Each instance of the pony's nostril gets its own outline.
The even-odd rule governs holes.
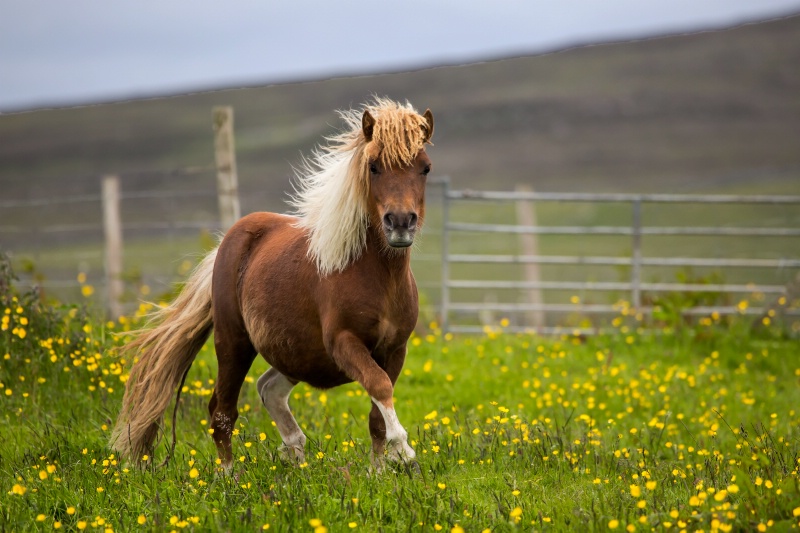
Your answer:
[[[415,230],[418,222],[418,217],[416,213],[402,213],[398,214],[394,212],[388,212],[383,217],[383,223],[385,231],[404,230]]]

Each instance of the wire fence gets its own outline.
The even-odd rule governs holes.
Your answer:
[[[499,321],[499,314],[515,328],[551,331],[558,326],[577,326],[587,330],[603,322],[595,317],[617,313],[621,302],[640,313],[655,315],[667,304],[674,304],[684,314],[781,312],[790,316],[797,313],[800,260],[800,196],[550,193],[529,191],[471,191],[452,188],[448,177],[429,179],[425,227],[414,254],[413,267],[422,296],[422,320],[441,321],[444,330],[472,332]],[[88,297],[104,302],[114,315],[134,308],[140,300],[167,297],[202,255],[241,214],[261,210],[282,210],[274,195],[262,190],[240,191],[236,171],[233,112],[229,106],[213,108],[215,166],[189,166],[166,171],[121,173],[115,178],[97,177],[97,193],[0,200],[0,249],[11,254],[23,285],[38,285],[45,295],[68,301]],[[744,307],[740,298],[749,294],[756,305]]]
[[[795,317],[798,312],[792,285],[800,270],[800,196],[642,195],[514,192],[452,190],[449,178],[431,179],[428,194],[428,218],[421,243],[414,255],[414,269],[423,298],[422,313],[425,320],[438,320],[448,332],[477,332],[505,317],[513,329],[551,332],[565,326],[590,331],[604,321],[593,318],[589,328],[585,317],[617,315],[621,301],[643,314],[657,313],[664,294],[698,294],[706,297],[688,299],[682,312],[687,315],[768,313],[781,300],[780,313]],[[212,167],[190,167],[148,176],[164,181],[164,189],[126,191],[124,184],[138,175],[121,174],[123,186],[120,194],[124,239],[124,309],[129,312],[142,300],[169,295],[207,248],[214,246],[222,230]],[[0,201],[0,246],[12,255],[24,285],[39,285],[47,294],[68,300],[89,296],[102,302],[109,300],[101,193],[58,197]],[[570,224],[570,211],[579,203],[598,209],[611,204],[626,212],[620,223]],[[705,218],[696,226],[688,215],[673,217],[682,224],[647,224],[646,210],[657,205],[669,206],[681,214],[687,205],[700,206]],[[747,224],[726,225],[707,210],[721,206],[760,206],[768,212],[748,213]],[[688,248],[648,246],[648,240],[667,238],[683,244],[693,239],[711,239],[715,245]],[[245,213],[260,208],[257,192],[242,194]],[[693,268],[715,275],[675,280],[675,272]],[[529,205],[540,219],[521,223],[519,205]],[[15,224],[15,211],[40,214]],[[673,280],[656,280],[652,272],[662,272],[670,268]],[[756,296],[755,304],[743,309],[739,302],[746,296]],[[597,247],[601,239],[616,239],[616,245]],[[558,206],[555,218],[543,207],[549,204]],[[542,237],[532,249],[527,236]],[[719,245],[734,239],[740,246]],[[595,253],[607,249],[620,254]]]

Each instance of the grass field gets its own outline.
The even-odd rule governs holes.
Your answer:
[[[708,317],[691,326],[664,323],[648,329],[623,306],[612,334],[587,339],[570,336],[550,338],[504,333],[502,323],[478,337],[450,337],[430,323],[410,340],[407,363],[396,389],[396,408],[418,455],[420,472],[402,467],[378,475],[369,470],[368,398],[357,385],[322,392],[299,385],[290,402],[309,440],[303,465],[287,464],[277,458],[278,434],[258,399],[254,381],[267,365],[257,360],[242,391],[234,447],[237,460],[232,477],[220,474],[208,428],[206,405],[215,380],[215,356],[209,344],[201,352],[188,377],[178,416],[176,456],[163,468],[167,438],[141,470],[120,460],[106,446],[127,377],[127,363],[116,358],[117,334],[138,324],[136,317],[105,323],[92,318],[80,307],[39,306],[35,297],[5,288],[0,296],[0,414],[0,530],[181,531],[361,531],[664,530],[685,531],[790,530],[800,525],[800,411],[798,343],[778,317],[763,319],[755,328],[745,316],[726,321]]]

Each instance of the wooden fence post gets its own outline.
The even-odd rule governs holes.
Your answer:
[[[517,222],[519,226],[536,226],[537,222],[533,202],[521,200],[516,202]],[[522,255],[529,256],[538,256],[538,235],[521,233],[519,239]],[[538,284],[541,280],[539,263],[527,262],[523,264],[524,281]],[[540,309],[534,309],[525,313],[525,320],[527,324],[537,329],[542,328],[545,324],[544,312]],[[541,289],[536,286],[525,291],[524,296],[525,303],[533,305],[541,305],[543,301]],[[531,188],[526,185],[517,185],[516,192],[532,192]]]
[[[124,290],[124,286],[122,278],[122,228],[120,212],[120,189],[119,178],[114,175],[108,175],[103,178],[102,185],[102,199],[105,242],[105,261],[106,293],[107,305],[111,318],[116,319],[122,315],[122,306],[121,301]]]
[[[220,215],[220,221],[223,231],[227,231],[240,217],[240,206],[238,192],[238,185],[233,124],[233,108],[229,106],[219,106],[213,108],[213,124],[215,136],[215,156],[217,172],[217,180]]]

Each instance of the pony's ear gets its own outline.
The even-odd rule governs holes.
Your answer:
[[[362,117],[362,131],[364,135],[366,142],[370,142],[372,139],[375,122],[374,117],[370,114],[368,110],[365,110]]]
[[[433,115],[430,109],[426,109],[425,113],[423,115],[427,123],[424,142],[429,144],[434,131],[434,120]]]

